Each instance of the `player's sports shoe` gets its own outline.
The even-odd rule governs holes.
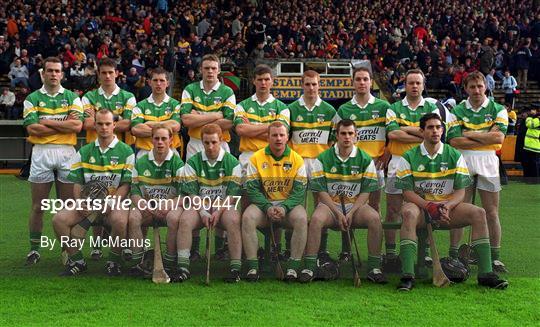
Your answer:
[[[426,267],[431,268],[433,265],[433,259],[429,256],[425,256],[424,261],[424,263]]]
[[[68,277],[70,276],[74,276],[79,274],[87,270],[87,266],[86,262],[84,260],[80,261],[70,261],[66,267],[65,271],[64,271],[59,275],[62,276]]]
[[[229,272],[228,277],[227,275],[224,279],[225,282],[230,283],[236,283],[240,281],[241,280],[240,276],[240,272],[236,269],[231,269]]]
[[[296,270],[292,269],[288,268],[290,269],[287,269],[284,279],[285,282],[293,282],[297,280],[298,276]]]
[[[308,269],[303,269],[300,274],[298,278],[298,282],[303,283],[309,283],[313,281],[315,277],[314,273],[312,270]]]
[[[321,265],[327,262],[332,261],[332,257],[331,259],[330,254],[328,251],[322,251],[318,253],[318,259]]]
[[[103,251],[102,253],[101,249],[93,249],[90,254],[90,258],[95,261],[97,261],[101,259],[103,255]]]
[[[201,260],[202,258],[199,252],[200,251],[192,251],[190,255],[190,261],[195,262]]]
[[[497,273],[507,273],[508,271],[504,264],[499,260],[493,260],[492,265],[493,271]]]
[[[260,277],[258,272],[257,269],[250,269],[247,273],[245,279],[246,281],[251,282],[256,282],[258,281]]]
[[[218,261],[225,261],[229,260],[229,255],[228,248],[224,247],[223,248],[217,249],[215,255],[215,259]]]
[[[132,277],[139,277],[144,278],[151,275],[152,272],[148,270],[145,269],[141,263],[138,264],[134,266],[129,269],[129,275]]]
[[[28,266],[34,265],[40,261],[40,255],[38,251],[33,250],[29,252],[26,258],[26,262],[25,265]]]
[[[180,268],[170,276],[170,281],[173,283],[183,282],[188,280],[191,276],[190,275],[190,271],[186,268]]]
[[[509,284],[506,280],[500,279],[498,275],[496,273],[493,272],[484,274],[478,276],[478,284],[481,286],[485,286],[491,288],[497,289],[501,289],[502,290],[507,288]]]
[[[111,277],[120,276],[122,272],[121,271],[120,266],[118,263],[110,261],[108,261],[106,265],[106,274]]]
[[[372,282],[378,284],[385,284],[388,282],[385,276],[381,270],[376,268],[374,269],[372,269],[367,275],[367,279]]]
[[[402,291],[409,291],[413,289],[415,282],[415,281],[414,277],[405,275],[401,277],[400,282],[397,287],[397,290]]]

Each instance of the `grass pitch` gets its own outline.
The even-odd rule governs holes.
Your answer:
[[[262,282],[251,284],[243,281],[232,286],[221,281],[226,271],[227,263],[213,263],[211,287],[203,286],[204,262],[194,265],[192,279],[184,284],[153,285],[149,280],[132,279],[128,277],[110,278],[104,275],[105,259],[98,262],[88,260],[90,270],[75,278],[61,278],[60,249],[41,250],[42,259],[36,266],[29,268],[22,266],[29,248],[27,225],[30,202],[29,183],[19,181],[11,176],[0,176],[0,278],[1,288],[0,325],[163,325],[169,323],[177,325],[425,325],[536,325],[540,319],[539,305],[540,283],[540,224],[538,220],[540,209],[540,187],[512,182],[502,191],[500,216],[503,230],[502,259],[511,271],[507,276],[511,286],[505,291],[489,290],[476,286],[476,270],[466,283],[453,285],[445,289],[437,289],[430,284],[430,280],[419,280],[415,289],[409,293],[399,293],[394,289],[399,276],[391,275],[389,284],[385,286],[372,285],[363,279],[361,288],[352,288],[351,267],[343,266],[340,280],[326,283],[318,282],[307,285],[287,284],[273,280],[271,272],[266,273]],[[438,247],[442,256],[447,256],[448,232],[438,231],[436,235]],[[329,247],[334,258],[339,251],[340,241],[339,233],[330,233]],[[51,215],[47,214],[44,220],[44,234],[52,238]],[[365,231],[359,231],[358,238],[362,255],[366,256]]]

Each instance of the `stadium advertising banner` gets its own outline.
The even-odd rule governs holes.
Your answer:
[[[350,77],[327,77],[321,76],[321,86],[320,88],[321,98],[325,100],[332,100],[349,99],[353,97],[354,91]],[[274,79],[272,91],[273,96],[281,100],[297,100],[302,94],[302,86],[301,77],[279,76]]]

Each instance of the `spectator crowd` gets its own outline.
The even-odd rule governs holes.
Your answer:
[[[426,73],[428,88],[445,88],[456,98],[462,97],[462,81],[468,73],[479,70],[501,84],[508,74],[517,82],[510,86],[512,95],[517,90],[526,91],[528,79],[540,80],[540,3],[535,0],[504,0],[492,2],[487,7],[485,1],[473,0],[463,3],[459,1],[423,0],[343,1],[333,0],[296,1],[288,0],[260,1],[195,0],[185,1],[151,0],[113,0],[107,1],[45,0],[41,1],[7,1],[0,3],[0,74],[9,77],[11,90],[16,99],[42,86],[39,71],[43,58],[55,55],[63,60],[64,86],[82,93],[96,85],[96,61],[104,57],[114,58],[119,64],[121,74],[118,84],[141,99],[147,96],[146,74],[149,69],[160,67],[173,72],[185,83],[196,80],[197,66],[204,54],[215,53],[237,70],[254,67],[260,60],[274,58],[368,59],[394,92],[402,87],[405,72],[411,68],[420,68]],[[6,117],[20,116],[20,111],[8,111],[0,113]]]

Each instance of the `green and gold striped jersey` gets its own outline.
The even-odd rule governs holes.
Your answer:
[[[135,96],[130,92],[123,90],[117,86],[109,97],[105,94],[104,90],[100,87],[97,89],[87,92],[82,98],[82,102],[83,110],[90,109],[97,112],[102,109],[107,109],[111,111],[121,119],[131,120],[132,111],[136,104]],[[130,145],[134,143],[134,137],[127,131],[124,136],[123,133],[115,133],[120,140],[126,142],[126,144]],[[97,137],[95,130],[89,130],[86,134],[86,142],[89,143],[93,142]],[[85,112],[85,118],[89,117]]]
[[[160,164],[156,163],[153,150],[144,155],[136,161],[133,173],[131,192],[132,195],[138,195],[146,199],[168,199],[173,198],[181,194],[181,187],[182,169],[184,164],[179,156],[170,149],[164,161]]]
[[[411,126],[420,127],[419,122],[421,117],[428,113],[436,113],[440,115],[439,111],[435,104],[428,102],[422,98],[418,106],[414,109],[410,108],[406,97],[403,100],[393,103],[387,111],[386,118],[386,132],[388,133],[400,129],[401,126]],[[404,143],[394,140],[390,140],[388,146],[390,152],[394,155],[402,156],[407,150],[409,150],[420,143]]]
[[[264,103],[260,103],[255,93],[253,96],[244,100],[237,105],[235,111],[235,118],[233,123],[235,127],[244,123],[243,118],[247,118],[251,124],[269,124],[277,120],[278,120],[289,126],[290,115],[287,105],[275,98],[270,94],[269,98]],[[240,140],[239,150],[242,152],[251,151],[256,151],[267,146],[268,141],[255,138],[241,137]]]
[[[252,203],[256,205],[264,212],[273,205],[279,205],[284,207],[287,213],[296,206],[302,204],[304,200],[304,195],[307,181],[305,165],[302,157],[287,146],[281,157],[275,157],[268,146],[254,153],[251,157],[247,168],[246,191]]]
[[[340,120],[345,119],[349,119],[355,122],[357,129],[357,146],[367,153],[373,158],[377,158],[383,155],[386,141],[386,114],[390,105],[387,101],[381,100],[371,95],[365,107],[360,106],[355,97],[339,107],[337,113]]]
[[[136,107],[133,109],[131,126],[133,127],[149,121],[156,122],[161,122],[169,120],[173,120],[180,123],[180,115],[179,117],[180,102],[166,95],[161,105],[156,103],[152,95],[151,94],[148,98],[138,103]],[[140,149],[149,150],[153,148],[151,137],[144,138],[138,137],[135,142],[135,146]],[[180,146],[180,139],[176,132],[173,136],[172,147],[176,148]]]
[[[99,180],[107,183],[109,194],[114,194],[119,186],[124,183],[130,183],[132,178],[132,171],[134,164],[134,156],[133,151],[130,146],[120,141],[115,135],[114,139],[105,150],[102,150],[98,139],[91,143],[84,145],[77,153],[74,159],[68,178],[72,182],[83,185],[93,180]]]
[[[328,103],[318,98],[313,108],[307,108],[303,96],[289,105],[290,117],[290,127],[291,137],[289,144],[294,151],[304,158],[315,158],[323,151],[329,148],[329,144],[332,139],[332,132],[338,120],[337,114],[334,108]]]
[[[367,153],[358,147],[354,147],[347,158],[340,157],[337,145],[334,146],[320,154],[314,164],[312,175],[312,181],[309,186],[313,192],[324,192],[328,193],[336,205],[340,206],[340,197],[344,195],[344,203],[349,210],[361,193],[369,193],[379,189],[378,180],[376,169],[372,159]]]
[[[404,190],[414,191],[428,201],[446,201],[451,197],[455,190],[466,188],[471,184],[471,180],[465,160],[460,152],[456,149],[447,144],[441,142],[438,150],[434,157],[430,156],[423,143],[406,152],[400,160],[396,174],[398,179],[396,183],[397,187]]]
[[[453,138],[462,136],[463,131],[471,131],[482,133],[491,131],[492,127],[496,126],[502,133],[506,134],[508,126],[508,114],[505,107],[487,98],[478,109],[473,109],[469,100],[464,100],[452,110],[452,113],[449,118],[447,135],[448,141]],[[495,151],[502,148],[502,144],[490,144],[466,150],[477,151]]]
[[[221,111],[224,119],[227,119],[233,121],[234,117],[234,112],[236,105],[236,99],[233,90],[229,87],[219,82],[212,88],[210,92],[205,92],[203,82],[199,82],[191,83],[185,88],[182,94],[180,115],[189,114],[194,110],[202,114],[217,112]],[[191,138],[200,139],[202,126],[195,128],[190,128],[188,133]],[[223,131],[223,138],[225,142],[230,142],[230,135],[229,131]]]
[[[25,127],[34,124],[39,124],[41,119],[46,119],[62,121],[67,120],[70,113],[74,112],[78,114],[79,119],[83,122],[84,116],[81,101],[77,94],[60,86],[57,94],[48,94],[45,88],[44,87],[35,91],[28,95],[24,102],[23,123]],[[27,139],[29,143],[38,144],[56,144],[75,145],[77,141],[77,137],[76,133],[58,133],[50,136],[37,136],[29,135]]]
[[[200,151],[189,159],[184,168],[182,188],[183,193],[190,195],[197,195],[201,197],[208,197],[214,200],[217,198],[224,199],[228,196],[239,196],[241,192],[240,190],[241,168],[238,160],[231,154],[220,148],[220,152],[215,162],[211,163],[204,151]]]

